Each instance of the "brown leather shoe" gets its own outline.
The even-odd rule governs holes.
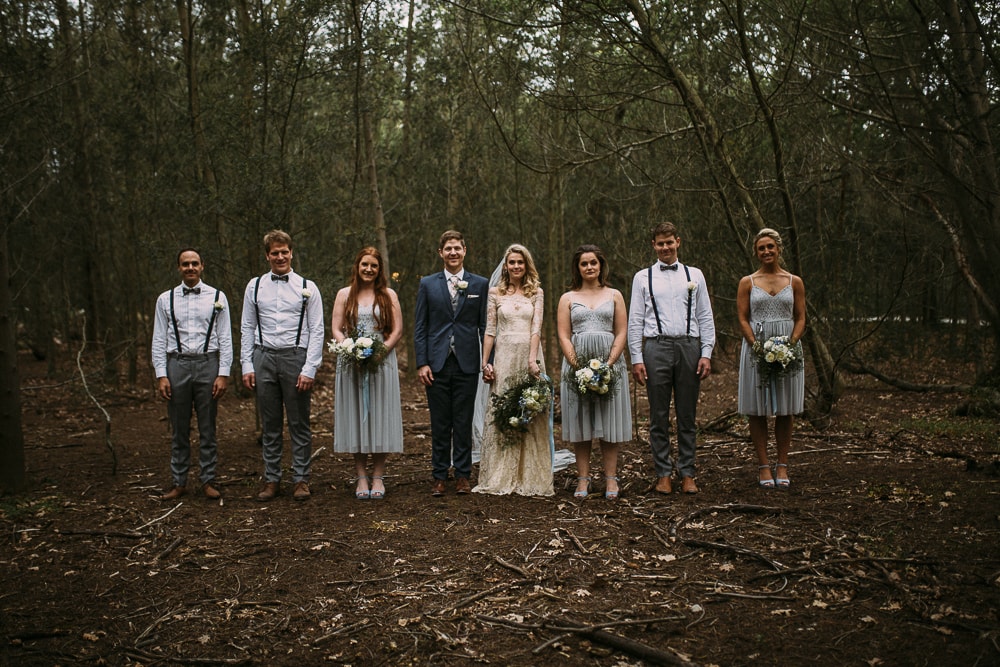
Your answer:
[[[206,498],[214,500],[214,499],[218,499],[221,497],[221,493],[213,486],[211,482],[203,484],[202,490]]]
[[[266,502],[274,499],[279,494],[279,484],[276,482],[267,482],[257,496],[257,501]]]
[[[470,482],[468,478],[456,478],[456,494],[467,494],[471,493],[471,487]]]
[[[668,475],[664,477],[659,477],[657,483],[655,487],[655,491],[660,494],[668,495],[672,494],[672,488],[671,479]]]
[[[693,477],[686,476],[682,478],[682,492],[686,494],[696,494],[700,491],[697,486]]]
[[[439,497],[445,494],[445,480],[436,479],[432,487],[431,491],[431,495],[435,497]]]
[[[162,501],[171,501],[177,499],[186,494],[186,487],[180,486],[174,486],[167,492],[161,495],[159,499]]]
[[[295,501],[304,501],[310,498],[311,494],[309,488],[308,483],[304,481],[300,481],[294,486],[293,497]]]

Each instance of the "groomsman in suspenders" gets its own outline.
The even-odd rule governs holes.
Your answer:
[[[696,411],[701,379],[707,378],[711,372],[711,357],[716,340],[713,313],[704,275],[699,269],[679,263],[677,256],[681,240],[674,223],[664,222],[652,229],[652,244],[659,260],[655,264],[635,274],[632,285],[628,327],[628,342],[634,379],[641,385],[647,386],[650,414],[650,442],[658,480],[654,490],[666,495],[672,493],[671,480],[675,470],[682,481],[682,492],[692,494],[699,492],[695,480]],[[670,405],[673,396],[677,428],[677,459],[671,457],[670,434]]]
[[[168,401],[168,416],[172,431],[171,458],[172,488],[161,496],[161,500],[170,501],[185,495],[190,462],[190,434],[192,409],[196,413],[199,433],[199,460],[202,491],[210,499],[219,499],[220,493],[213,483],[217,461],[216,421],[218,400],[226,390],[233,357],[229,307],[225,294],[200,281],[204,266],[198,250],[187,248],[178,253],[178,269],[183,281],[180,285],[161,294],[156,304],[151,352],[160,395]]]
[[[292,270],[292,239],[285,231],[273,230],[264,235],[264,246],[270,272],[250,280],[245,291],[241,325],[241,361],[244,387],[256,392],[258,409],[262,424],[262,451],[264,466],[264,486],[257,496],[259,501],[271,501],[279,492],[283,443],[283,411],[287,418],[292,454],[293,499],[303,501],[310,497],[309,483],[312,440],[310,424],[310,404],[315,375],[321,363],[324,338],[324,319],[321,295],[316,285]]]

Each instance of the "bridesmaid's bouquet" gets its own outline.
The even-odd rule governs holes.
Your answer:
[[[493,410],[492,418],[493,424],[501,436],[502,445],[520,444],[522,435],[528,431],[530,423],[540,415],[549,411],[553,396],[551,379],[544,373],[536,379],[526,372],[510,378],[505,384],[503,393],[491,395],[491,402]]]
[[[592,358],[582,365],[574,367],[572,381],[567,384],[581,397],[605,397],[611,395],[617,384],[618,376],[617,370],[605,361],[598,358]]]
[[[337,357],[352,365],[357,369],[372,372],[378,368],[388,355],[388,350],[383,341],[372,334],[363,330],[355,330],[352,335],[339,342],[331,340],[328,346],[330,351],[337,355]]]
[[[762,385],[768,385],[770,381],[802,368],[804,356],[801,341],[791,345],[789,336],[772,336],[762,341],[759,337],[752,346],[755,362]]]

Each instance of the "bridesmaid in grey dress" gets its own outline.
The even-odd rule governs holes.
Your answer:
[[[801,349],[800,341],[806,327],[805,287],[802,280],[781,267],[782,242],[779,232],[766,228],[759,231],[754,240],[754,252],[760,266],[756,272],[740,280],[737,297],[738,319],[743,338],[738,389],[738,411],[749,416],[750,432],[758,463],[759,484],[762,488],[787,490],[790,485],[787,470],[793,427],[793,415],[802,413],[804,401],[804,367],[762,384],[755,362],[752,347],[759,335],[764,340],[773,336],[790,336],[789,342]],[[777,461],[773,474],[767,452],[769,416],[774,416],[774,429],[777,448]]]
[[[334,447],[336,452],[354,454],[357,484],[355,494],[358,499],[382,499],[385,493],[384,478],[387,455],[403,451],[403,437],[398,370],[395,347],[402,337],[402,316],[397,293],[388,287],[381,256],[375,247],[364,247],[355,258],[350,285],[337,292],[332,315],[332,336],[338,343],[360,330],[381,339],[388,350],[388,355],[375,371],[360,370],[345,360],[338,358],[335,387],[335,414]],[[368,457],[372,460],[372,475],[368,475]]]
[[[562,294],[557,311],[558,336],[563,358],[561,377],[562,439],[573,444],[576,457],[577,475],[576,499],[587,497],[591,480],[590,461],[593,438],[600,439],[605,479],[605,497],[610,500],[617,499],[619,494],[617,463],[620,443],[631,441],[632,427],[628,373],[623,356],[627,341],[627,314],[624,299],[619,291],[608,286],[607,281],[609,270],[605,255],[597,245],[581,245],[573,255],[571,291]],[[617,387],[605,396],[581,396],[570,386],[575,383],[575,368],[595,358],[606,362],[617,371]]]

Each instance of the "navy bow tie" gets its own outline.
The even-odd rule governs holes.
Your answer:
[[[271,277],[272,281],[279,281],[288,282],[288,275],[286,274],[280,275],[272,274]]]
[[[187,296],[188,294],[192,294],[200,295],[201,291],[201,287],[196,287],[192,288],[184,287],[183,290],[183,296]]]
[[[660,270],[663,271],[669,270],[674,271],[678,270],[678,265],[679,264],[675,263],[670,265],[660,264]]]

